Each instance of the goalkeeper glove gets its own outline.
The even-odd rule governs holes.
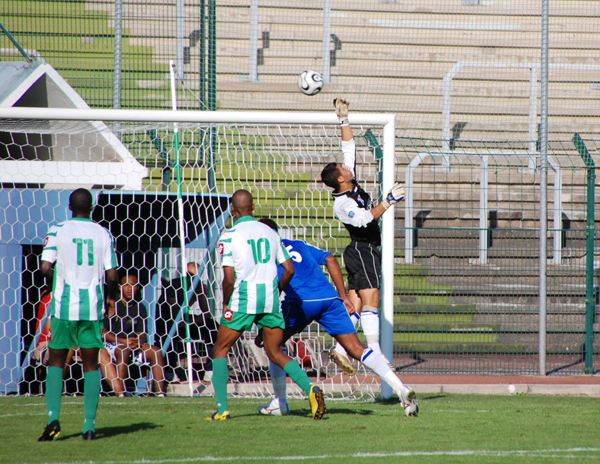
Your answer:
[[[396,183],[381,202],[386,210],[392,205],[393,205],[404,199],[405,195],[403,184],[399,183]]]
[[[339,97],[333,100],[336,114],[340,122],[341,126],[349,126],[348,117],[348,110],[349,102],[346,101]]]

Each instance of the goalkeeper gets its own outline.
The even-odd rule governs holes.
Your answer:
[[[333,189],[334,209],[336,215],[350,233],[351,242],[346,248],[343,254],[348,276],[349,297],[357,312],[351,317],[355,328],[360,318],[369,349],[383,356],[379,343],[379,320],[378,311],[380,296],[379,288],[380,284],[381,254],[379,247],[381,243],[381,235],[378,220],[388,208],[404,198],[404,189],[402,184],[396,184],[379,204],[374,207],[371,197],[358,183],[355,177],[356,167],[355,143],[348,119],[348,102],[337,97],[334,101],[335,110],[341,125],[343,164],[330,162],[321,172],[321,178],[324,184]],[[352,375],[356,372],[350,363],[343,347],[338,343],[330,353],[330,358],[346,373]],[[384,357],[390,367],[394,369],[391,363]]]

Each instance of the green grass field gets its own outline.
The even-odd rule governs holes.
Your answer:
[[[96,426],[98,441],[83,442],[80,435],[83,422],[83,398],[64,397],[61,413],[62,435],[54,442],[37,443],[46,422],[45,399],[38,397],[0,397],[0,463],[70,463],[77,462],[112,463],[270,462],[427,463],[599,462],[600,458],[600,416],[597,398],[580,398],[520,396],[420,395],[421,412],[418,418],[406,418],[397,402],[366,402],[328,401],[329,412],[321,422],[310,419],[307,401],[291,400],[292,414],[286,417],[267,417],[259,415],[256,407],[266,401],[253,399],[231,399],[229,406],[234,420],[211,423],[203,419],[214,411],[214,398],[101,398]]]

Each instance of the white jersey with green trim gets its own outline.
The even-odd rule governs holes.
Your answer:
[[[236,312],[251,314],[275,313],[280,311],[277,264],[282,263],[290,258],[289,254],[283,245],[280,236],[268,226],[257,221],[251,216],[246,216],[237,220],[232,228],[224,233],[218,243],[223,267],[233,267],[235,271],[235,280],[233,292],[227,307]]]
[[[114,249],[113,238],[107,229],[91,221],[91,219],[75,218],[51,227],[45,240],[44,248],[41,259],[51,263],[55,263],[53,289],[50,314],[60,319],[74,321],[79,320],[86,321],[104,319],[104,279],[105,271],[117,267],[117,261]]]

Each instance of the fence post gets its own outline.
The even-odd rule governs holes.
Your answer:
[[[184,31],[185,27],[184,23],[185,11],[185,7],[184,0],[177,0],[176,5],[176,65],[177,78],[182,81],[184,80],[184,47],[183,43],[184,39]]]
[[[331,58],[330,53],[331,31],[331,0],[324,0],[323,13],[323,50],[323,72],[322,76],[325,84],[331,84]]]
[[[539,375],[546,375],[547,337],[547,221],[547,180],[548,158],[548,44],[548,33],[549,13],[548,0],[542,0],[541,68],[541,103],[540,126],[540,240],[539,285]]]
[[[482,155],[480,163],[480,182],[479,229],[479,264],[488,264],[488,253],[489,243],[488,239],[489,235],[488,214],[488,155]]]
[[[594,198],[595,196],[595,164],[584,143],[578,133],[574,133],[572,141],[583,160],[586,166],[587,172],[587,203],[586,246],[586,325],[585,348],[585,367],[584,372],[591,374],[594,372],[593,365],[593,327],[595,306],[593,268],[594,264],[595,212]]]
[[[258,0],[251,0],[250,17],[250,82],[258,82],[258,57],[257,53],[258,45]]]
[[[121,80],[122,50],[122,13],[123,9],[122,0],[116,0],[115,5],[115,25],[114,66],[113,89],[113,109],[121,109],[121,90],[122,84]]]

